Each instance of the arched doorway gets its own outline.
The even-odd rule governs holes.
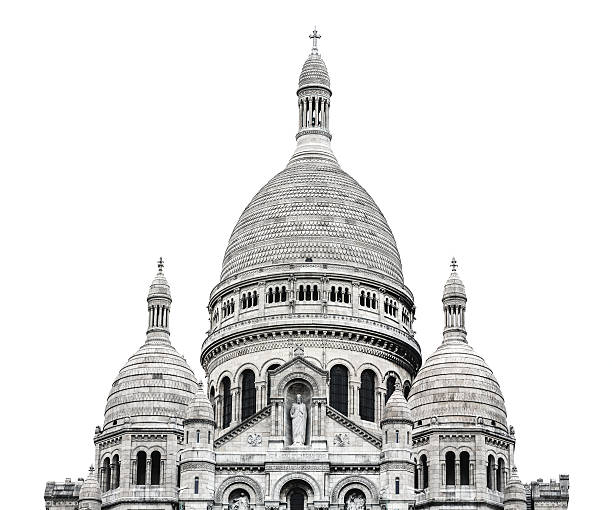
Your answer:
[[[309,482],[303,479],[291,479],[283,485],[279,493],[279,499],[281,503],[286,503],[286,510],[306,510],[312,507],[315,497],[313,489]]]
[[[299,488],[292,489],[289,494],[288,510],[305,510],[306,493],[303,489]]]

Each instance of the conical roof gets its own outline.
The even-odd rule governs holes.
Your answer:
[[[298,89],[301,89],[305,87],[322,87],[330,90],[330,78],[325,63],[322,58],[318,53],[313,52],[307,58],[302,68],[299,78]]]
[[[158,272],[151,283],[149,291],[148,298],[160,297],[169,298],[171,297],[170,288],[169,284],[163,272],[164,263],[162,258],[160,258],[158,264]]]
[[[444,287],[443,297],[443,301],[449,299],[458,298],[463,300],[467,300],[465,287],[457,271],[457,263],[454,257],[451,263],[452,270],[450,275]]]
[[[82,485],[80,489],[79,496],[79,501],[84,501],[91,500],[101,502],[101,490],[96,477],[94,467],[90,465],[89,474],[87,478]]]
[[[516,466],[513,466],[511,476],[509,481],[504,489],[504,504],[505,506],[511,503],[526,503],[526,491],[524,486],[521,482],[519,478],[518,473]]]
[[[397,384],[394,391],[383,408],[382,425],[387,420],[405,420],[412,421],[412,418],[409,405],[401,390],[401,386]]]
[[[214,421],[214,414],[212,405],[205,391],[204,391],[202,382],[198,382],[198,386],[195,395],[189,404],[186,415],[186,419],[189,420]]]

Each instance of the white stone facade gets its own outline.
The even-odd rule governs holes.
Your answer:
[[[403,280],[400,256],[393,235],[380,209],[362,187],[341,169],[331,149],[330,114],[332,92],[328,72],[316,46],[318,34],[313,32],[313,48],[299,78],[297,147],[285,170],[276,175],[255,196],[240,217],[228,243],[219,284],[212,290],[209,303],[210,328],[202,345],[200,361],[208,379],[200,385],[183,357],[171,346],[169,319],[172,300],[161,262],[148,296],[147,342],[129,359],[114,381],[107,401],[104,423],[95,433],[96,463],[83,487],[80,508],[127,510],[408,510],[416,508],[526,510],[528,501],[514,465],[515,434],[507,422],[503,396],[492,372],[467,342],[465,319],[467,297],[454,263],[443,293],[444,339],[437,351],[423,365],[419,345],[414,337],[415,301]],[[47,508],[54,507],[53,486],[46,486]]]

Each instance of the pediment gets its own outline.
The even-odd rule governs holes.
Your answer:
[[[327,394],[328,373],[300,355],[293,358],[270,373],[271,393],[271,398],[284,398],[288,386],[295,381],[301,381],[308,385],[312,388],[312,396],[315,398],[325,398]]]

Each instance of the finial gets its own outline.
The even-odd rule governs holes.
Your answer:
[[[163,272],[164,262],[162,257],[161,256],[158,262],[158,269],[159,273],[161,273]]]
[[[90,474],[93,474],[94,470],[94,466],[92,465],[91,464],[89,470]]]
[[[318,53],[317,42],[317,40],[321,38],[317,31],[316,26],[315,26],[312,34],[308,35],[313,41],[312,53]]]
[[[200,379],[197,383],[199,389],[203,389],[203,383]]]
[[[452,272],[456,272],[458,265],[456,261],[455,257],[453,257],[451,262],[450,266],[452,270]]]

